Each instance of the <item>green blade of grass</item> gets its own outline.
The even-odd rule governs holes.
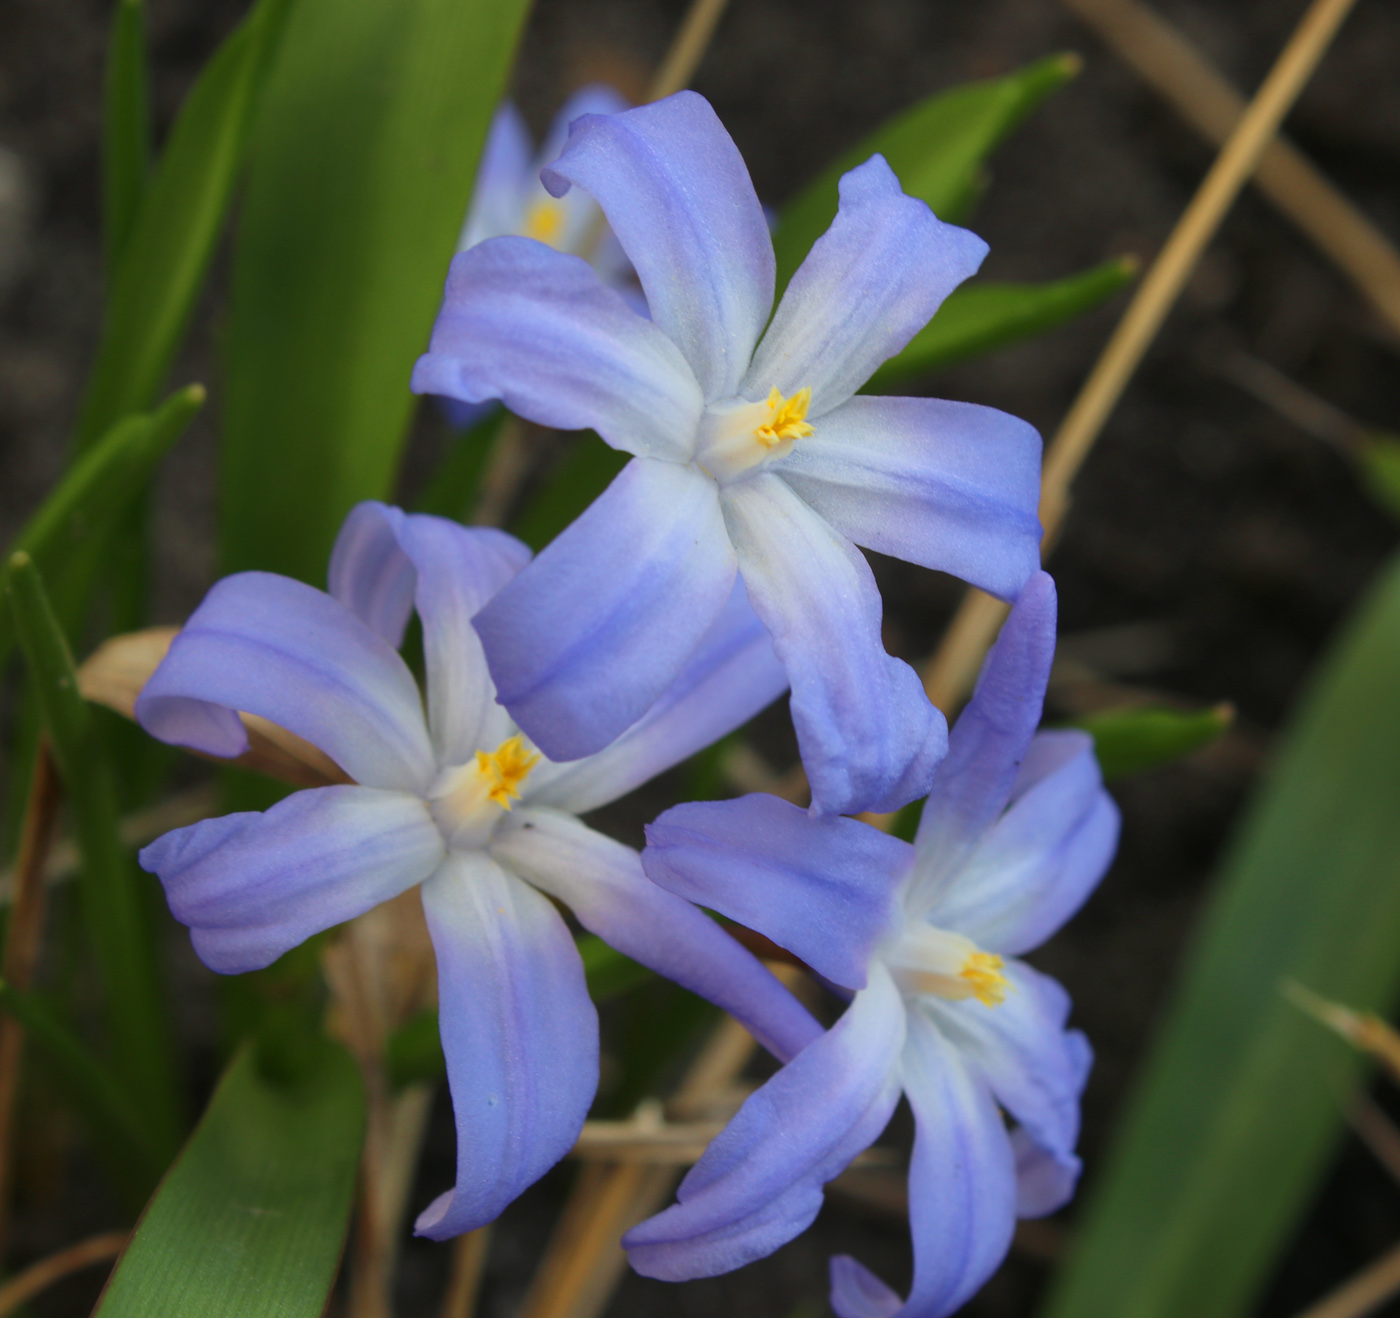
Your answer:
[[[865,387],[865,391],[879,393],[948,364],[985,353],[1044,332],[1095,307],[1130,282],[1139,266],[1133,257],[1113,259],[1076,275],[1040,284],[972,283],[955,290],[924,329],[896,356],[882,365]]]
[[[877,152],[882,153],[908,193],[925,201],[940,218],[956,222],[976,194],[980,175],[991,152],[1043,99],[1077,73],[1081,61],[1071,53],[1045,58],[1005,77],[966,84],[930,97],[889,121],[838,159],[782,209],[774,239],[778,271],[777,289],[782,290],[817,238],[827,229],[837,211],[837,186],[840,176]]]
[[[135,224],[147,180],[151,155],[151,128],[144,0],[117,0],[109,42],[105,87],[104,146],[104,252],[109,275],[117,269]]]
[[[1234,706],[1227,703],[1202,710],[1186,711],[1157,707],[1110,710],[1074,720],[1072,725],[1089,732],[1094,737],[1096,754],[1105,780],[1111,780],[1169,763],[1214,742],[1233,725],[1235,714]]]
[[[141,201],[112,282],[100,344],[77,427],[78,448],[90,446],[118,419],[151,407],[184,333],[218,240],[245,155],[262,79],[290,0],[261,0],[205,67],[184,103]]]
[[[294,1080],[280,1084],[259,1073],[254,1050],[245,1048],[230,1065],[199,1124],[147,1208],[96,1309],[94,1318],[316,1318],[324,1312],[343,1246],[352,1201],[364,1124],[364,1100],[358,1074],[345,1051],[325,1041]]]
[[[115,1071],[123,1078],[154,1148],[168,1157],[177,1145],[181,1123],[174,1063],[153,927],[133,860],[119,841],[117,800],[113,780],[92,725],[91,712],[80,695],[71,654],[34,562],[27,553],[17,552],[9,558],[5,587],[29,670],[29,687],[43,722],[71,809],[80,853],[79,894],[84,927],[94,953],[103,989]]]
[[[1230,852],[1200,921],[1167,1016],[1121,1122],[1113,1149],[1082,1212],[1073,1254],[1054,1282],[1047,1318],[1240,1318],[1248,1312],[1309,1202],[1344,1126],[1343,1101],[1361,1071],[1349,1045],[1318,1030],[1279,990],[1289,978],[1362,1011],[1388,1011],[1400,982],[1400,681],[1400,564],[1394,564],[1329,653]]]
[[[427,342],[466,207],[485,133],[500,97],[527,4],[520,0],[299,0],[288,24],[259,121],[236,248],[227,343],[227,405],[221,471],[221,545],[224,571],[261,567],[319,582],[340,522],[354,502],[389,496],[414,400],[408,388],[412,364]]]

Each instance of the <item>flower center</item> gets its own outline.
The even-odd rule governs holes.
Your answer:
[[[923,924],[904,933],[888,956],[888,962],[903,991],[908,994],[926,994],[953,1000],[975,998],[985,1006],[996,1007],[1002,1003],[1012,988],[1003,970],[1004,962],[1000,955],[985,952],[965,936]]]
[[[510,809],[512,800],[519,799],[524,781],[541,757],[539,753],[529,749],[522,735],[518,734],[504,741],[493,752],[479,751],[469,763],[447,767],[440,773],[429,794],[429,805],[434,818],[450,845],[461,847],[477,845],[485,841],[503,811]]]
[[[698,432],[695,462],[700,468],[722,484],[730,483],[768,462],[782,457],[790,452],[795,441],[814,434],[814,427],[804,419],[811,403],[811,388],[805,387],[786,399],[777,388],[772,388],[766,402],[754,403],[740,397],[709,405],[702,419]]]
[[[534,202],[527,213],[521,230],[522,236],[536,240],[551,246],[556,246],[565,226],[564,210],[560,203],[551,198]]]

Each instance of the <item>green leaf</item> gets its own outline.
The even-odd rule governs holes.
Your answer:
[[[611,448],[595,435],[589,432],[579,436],[555,471],[530,500],[510,529],[533,549],[539,551],[589,507],[630,460],[630,455]]]
[[[956,221],[974,197],[985,160],[1002,140],[1046,97],[1078,72],[1081,62],[1075,54],[1060,54],[1043,59],[1005,77],[962,85],[928,98],[888,122],[842,156],[783,208],[774,238],[778,272],[777,287],[782,290],[813,244],[827,228],[837,212],[837,186],[840,176],[878,152],[883,154],[908,193],[925,201],[941,219]]]
[[[92,445],[116,420],[151,407],[183,336],[218,240],[247,147],[261,80],[289,0],[262,0],[209,62],[185,100],[148,187],[114,277],[97,356],[77,427],[78,447]]]
[[[144,0],[117,0],[109,43],[105,91],[104,152],[104,246],[107,271],[115,272],[135,225],[145,187],[151,159],[151,128]]]
[[[85,594],[86,581],[123,514],[150,477],[156,465],[185,430],[204,402],[205,391],[202,385],[192,385],[173,394],[155,413],[132,415],[112,426],[99,442],[76,460],[58,486],[51,492],[15,540],[11,550],[26,552],[55,585],[54,594],[66,605],[59,610],[66,614],[75,611],[73,597]],[[8,657],[14,638],[8,610],[0,614],[0,665]]]
[[[1343,1130],[1343,1098],[1360,1077],[1360,1061],[1346,1044],[1321,1032],[1279,992],[1288,978],[1361,1011],[1387,1011],[1400,985],[1400,691],[1400,563],[1395,563],[1330,651],[1231,850],[1204,913],[1166,1019],[1076,1231],[1076,1249],[1054,1283],[1048,1318],[1243,1318],[1295,1229]]]
[[[578,940],[577,944],[584,966],[586,981],[590,995],[597,1002],[604,1002],[627,992],[654,978],[655,972],[627,957],[594,935],[584,934]]]
[[[115,1069],[124,1081],[156,1150],[173,1154],[181,1124],[168,1022],[159,974],[158,949],[137,870],[119,839],[116,792],[89,709],[80,695],[71,654],[30,555],[20,551],[9,558],[6,589],[30,673],[29,687],[41,716],[70,806],[82,861],[78,881],[83,920],[102,981]]]
[[[1359,466],[1363,484],[1373,499],[1394,516],[1400,517],[1400,436],[1373,431],[1356,449],[1355,458]]]
[[[365,1119],[363,1091],[353,1063],[343,1050],[325,1041],[294,1083],[276,1083],[259,1073],[253,1049],[245,1049],[231,1063],[199,1124],[149,1206],[95,1309],[95,1318],[320,1318],[335,1277],[351,1209]]]
[[[1095,307],[1132,280],[1139,266],[1132,256],[1108,261],[1080,274],[1042,284],[972,283],[954,291],[924,329],[897,355],[879,369],[864,388],[871,392],[884,392],[910,378],[926,374],[942,366],[1040,334]]]
[[[1208,709],[1185,712],[1162,707],[1153,707],[1106,711],[1072,721],[1072,725],[1090,732],[1094,738],[1096,754],[1105,779],[1111,780],[1171,762],[1214,741],[1232,726],[1235,716],[1234,705],[1223,703]]]
[[[22,992],[0,980],[0,1009],[14,1016],[21,1023],[66,1094],[89,1123],[98,1151],[118,1182],[140,1203],[148,1196],[166,1163],[149,1144],[147,1133],[116,1076],[98,1060],[36,994]]]
[[[297,0],[260,115],[237,241],[227,342],[228,405],[223,439],[221,533],[224,571],[262,568],[320,581],[339,524],[356,501],[389,496],[413,404],[408,387],[412,365],[426,345],[466,207],[484,137],[502,91],[526,8],[524,0]]]
[[[491,452],[508,416],[504,408],[497,408],[493,413],[463,433],[454,436],[437,468],[415,501],[415,511],[466,522],[477,499],[481,476]]]

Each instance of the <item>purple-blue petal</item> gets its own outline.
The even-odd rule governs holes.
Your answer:
[[[592,429],[616,449],[689,461],[703,404],[700,388],[679,349],[660,329],[630,308],[621,294],[603,285],[586,261],[527,238],[505,237],[490,240],[454,257],[428,351],[415,365],[411,385],[414,392],[449,396],[473,403],[499,398],[515,414],[542,425],[565,430]]]
[[[618,798],[743,724],[787,690],[786,672],[773,653],[771,639],[749,604],[742,582],[736,581],[728,601],[678,677],[646,713],[600,753],[564,764],[542,763],[532,774],[524,789],[525,800],[581,814]]]
[[[565,151],[541,176],[550,192],[559,197],[575,184],[596,198],[637,272],[655,323],[681,348],[709,401],[734,396],[771,309],[776,266],[767,224],[741,155],[707,101],[693,92],[685,91],[619,115],[583,117],[573,125]]]
[[[294,793],[265,812],[245,812],[199,822],[166,834],[140,851],[141,866],[161,878],[173,915],[191,929],[195,949],[208,967],[225,974],[261,969],[311,935],[355,917],[427,878],[445,855],[442,837],[423,802],[410,794],[353,786],[333,786]]]
[[[813,390],[809,418],[815,420],[850,398],[882,362],[896,354],[928,323],[948,293],[977,270],[988,249],[972,232],[941,222],[923,201],[907,196],[883,156],[875,155],[840,179],[838,214],[793,276],[738,392],[757,400],[775,386],[788,396],[807,386]]]
[[[545,754],[558,762],[596,753],[639,719],[677,678],[730,596],[736,573],[735,557],[726,535],[714,482],[689,467],[639,458],[629,464],[598,499],[480,612],[475,619],[501,704]]]
[[[136,718],[149,733],[161,740],[219,757],[237,757],[248,745],[237,711],[258,715],[300,736],[327,754],[360,785],[422,793],[433,778],[435,763],[416,684],[406,664],[384,639],[330,596],[289,578],[250,571],[217,582],[183,628],[136,701]]]
[[[833,1256],[829,1263],[830,1301],[837,1318],[895,1318],[905,1303],[898,1294],[851,1256]]]
[[[498,107],[487,136],[466,219],[458,241],[458,251],[465,250],[486,239],[514,232],[519,223],[526,188],[532,181],[531,161],[533,150],[528,129],[521,114],[511,102],[505,101]]]
[[[674,1281],[726,1272],[772,1252],[808,1226],[821,1206],[823,1185],[880,1135],[899,1097],[899,1052],[905,1036],[905,1011],[897,989],[881,966],[876,968],[868,988],[857,994],[838,1024],[797,1056],[748,1099],[680,1184],[677,1204],[632,1229],[622,1240],[634,1269],[644,1275]]]
[[[416,1233],[446,1240],[492,1221],[514,1198],[569,1152],[575,1143],[596,1090],[598,1073],[598,1018],[586,991],[582,965],[563,919],[547,899],[480,852],[453,852],[423,888],[424,908],[437,959],[442,1042],[458,1135],[457,1182],[417,1217]]]
[[[412,611],[416,575],[413,564],[402,551],[399,534],[406,515],[399,509],[376,501],[365,501],[350,509],[333,546],[328,574],[328,593],[394,648],[400,647],[408,619]]]
[[[503,866],[568,906],[584,927],[621,952],[718,1005],[740,1021],[758,1041],[783,1062],[791,1058],[822,1033],[816,1020],[749,951],[697,908],[648,881],[636,851],[590,829],[572,816],[552,809],[518,807],[496,827],[490,852]]]
[[[1037,1218],[1047,1216],[1065,1205],[1073,1197],[1082,1168],[1081,1160],[1072,1152],[1048,1149],[1037,1143],[1025,1129],[1017,1127],[1010,1135],[1017,1176],[1017,1217],[1022,1218]]]
[[[926,792],[947,745],[944,717],[929,701],[918,677],[908,665],[886,653],[881,637],[881,600],[872,572],[860,551],[813,512],[777,474],[762,473],[723,489],[724,514],[750,600],[773,637],[774,650],[787,669],[792,688],[791,711],[816,813],[835,814],[896,809]]]
[[[815,433],[801,440],[774,468],[819,515],[854,542],[882,553],[954,575],[1002,598],[1013,599],[1039,567],[1041,530],[1038,515],[1041,439],[1030,425],[991,407],[935,399],[855,397],[815,422]]]
[[[898,887],[913,857],[910,845],[866,824],[840,816],[817,818],[774,796],[754,794],[736,800],[682,804],[667,811],[646,828],[647,846],[641,859],[648,875],[659,886],[756,930],[803,960],[823,978],[851,989],[863,989],[874,952],[899,924]]]

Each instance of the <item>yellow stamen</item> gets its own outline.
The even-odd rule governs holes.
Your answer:
[[[767,401],[770,412],[768,419],[754,431],[754,435],[764,447],[771,448],[786,440],[794,440],[813,435],[813,426],[804,420],[811,401],[811,387],[805,387],[786,400],[775,386],[771,391]]]
[[[970,993],[986,1006],[993,1007],[1000,1005],[1005,999],[1010,987],[1006,976],[1002,972],[1003,960],[1001,956],[980,951],[970,954],[959,973],[961,978],[967,981],[970,986]]]
[[[537,240],[551,246],[555,245],[564,228],[564,215],[562,206],[555,200],[541,200],[532,205],[526,217],[522,230],[523,236]]]
[[[541,757],[539,753],[527,750],[523,737],[518,734],[502,742],[494,752],[477,751],[476,756],[477,767],[482,776],[493,782],[487,794],[490,799],[508,810],[511,808],[511,800],[520,798],[520,787],[533,767]]]

